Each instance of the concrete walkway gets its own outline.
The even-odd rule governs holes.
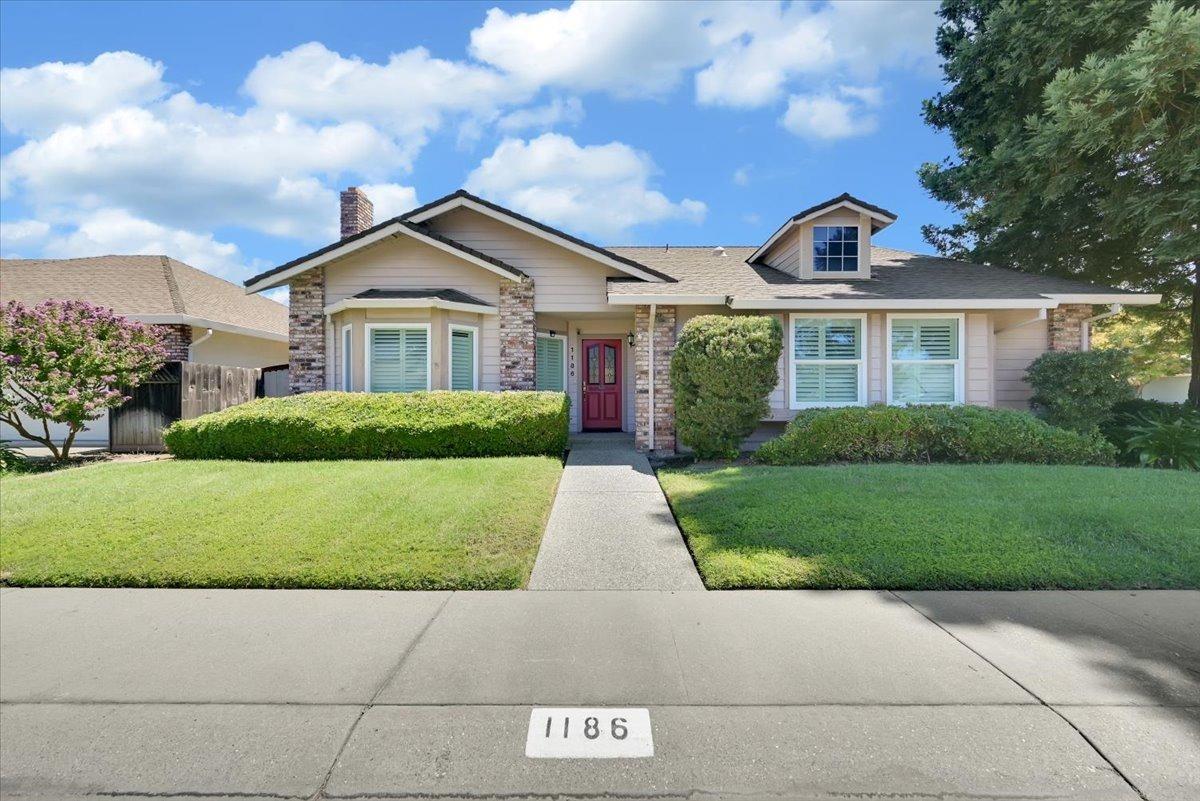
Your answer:
[[[1200,592],[992,593],[790,592],[523,592],[405,593],[334,591],[3,589],[0,597],[0,797],[61,799],[107,797],[435,798],[878,799],[1076,799],[1080,801],[1193,801],[1200,796]],[[529,759],[524,752],[533,705],[648,708],[655,754],[645,759]]]
[[[591,434],[574,437],[529,585],[530,590],[703,590],[703,585],[646,456],[634,450],[632,438],[623,434]]]

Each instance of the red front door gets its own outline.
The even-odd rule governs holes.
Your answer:
[[[585,339],[582,344],[583,354],[582,388],[583,394],[583,411],[582,428],[590,430],[619,430],[621,426],[621,341],[617,339]]]

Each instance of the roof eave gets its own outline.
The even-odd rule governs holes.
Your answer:
[[[227,322],[189,315],[173,314],[157,314],[121,313],[122,317],[137,322],[158,325],[185,325],[202,328],[210,328],[216,331],[266,339],[279,342],[288,342],[289,338],[288,333],[282,333],[233,324]]]

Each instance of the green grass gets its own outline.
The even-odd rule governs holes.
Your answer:
[[[1019,465],[860,465],[856,466],[688,468],[663,470],[658,474],[708,587],[716,589],[754,588],[1025,589],[1200,588],[1200,474],[1157,470]]]
[[[14,585],[436,589],[521,588],[529,577],[562,467],[557,459],[546,457],[482,459],[264,463],[173,460],[131,464],[115,463],[32,476],[4,478],[0,490],[0,574]]]

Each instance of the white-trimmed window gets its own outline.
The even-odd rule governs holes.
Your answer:
[[[365,389],[370,392],[410,392],[430,389],[431,363],[430,334],[430,323],[415,324],[366,324],[365,371]]]
[[[813,227],[813,269],[814,273],[839,272],[857,272],[859,268],[858,249],[858,236],[859,230],[856,225],[830,226],[817,225]]]
[[[538,332],[536,341],[535,362],[535,388],[540,391],[565,391],[566,383],[566,338]]]
[[[888,322],[888,404],[954,404],[963,402],[963,360],[964,316],[960,314],[889,314]]]
[[[478,350],[479,328],[472,326],[453,324],[449,325],[449,370],[451,390],[478,390]]]
[[[341,350],[342,384],[341,389],[344,391],[350,391],[352,387],[352,325],[347,324],[342,327],[341,332]]]
[[[866,344],[866,314],[821,314],[809,313],[790,315],[789,402],[792,409],[866,404],[865,362]]]

